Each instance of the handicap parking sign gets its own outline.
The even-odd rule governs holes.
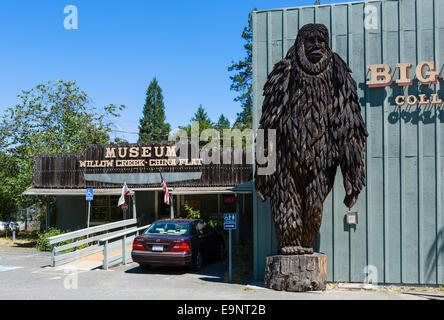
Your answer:
[[[224,229],[227,230],[235,230],[236,228],[236,214],[232,213],[228,213],[230,214],[224,214]]]
[[[93,199],[93,189],[87,189],[86,192],[86,201],[92,201]]]

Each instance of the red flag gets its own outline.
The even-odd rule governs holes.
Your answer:
[[[125,181],[123,188],[122,187],[121,197],[119,199],[118,204],[117,206],[119,207],[125,203],[125,198],[130,192],[130,191],[127,186],[126,182]]]

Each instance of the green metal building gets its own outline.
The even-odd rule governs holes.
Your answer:
[[[261,113],[263,86],[275,63],[284,57],[288,49],[294,44],[299,28],[308,23],[321,23],[326,25],[330,32],[330,48],[342,56],[353,71],[353,76],[357,83],[363,116],[369,132],[365,159],[367,178],[367,185],[353,209],[359,212],[359,223],[354,227],[347,225],[344,218],[347,209],[343,203],[344,195],[341,173],[339,169],[334,189],[325,202],[321,232],[317,240],[318,250],[328,255],[328,281],[363,282],[366,277],[366,267],[371,265],[379,283],[430,284],[444,284],[444,165],[444,104],[417,105],[398,107],[395,101],[398,96],[416,96],[437,94],[444,101],[444,79],[440,76],[436,84],[421,85],[415,77],[415,68],[421,61],[436,62],[436,69],[442,72],[444,61],[444,0],[388,0],[359,2],[257,11],[253,13],[253,66],[254,128],[257,128]],[[276,244],[269,206],[262,203],[255,197],[253,201],[254,209],[254,275],[258,278],[263,278],[266,255],[276,254]],[[387,87],[370,88],[367,83],[370,78],[367,65],[386,64],[392,68],[393,83]],[[398,86],[395,81],[401,74],[395,66],[399,63],[412,63],[410,74],[412,86]]]

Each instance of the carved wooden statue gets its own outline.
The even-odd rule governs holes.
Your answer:
[[[368,134],[362,118],[355,82],[351,75],[351,71],[338,54],[332,52],[329,46],[329,32],[323,24],[307,24],[300,29],[295,44],[289,50],[285,58],[278,62],[269,76],[264,88],[264,100],[259,129],[276,129],[276,156],[277,168],[272,175],[257,175],[256,169],[255,185],[258,196],[263,201],[270,197],[271,208],[277,237],[279,253],[285,255],[313,253],[312,246],[320,229],[323,209],[323,203],[333,186],[337,168],[341,167],[346,195],[344,202],[350,209],[356,202],[359,194],[365,184],[364,162],[365,141]]]

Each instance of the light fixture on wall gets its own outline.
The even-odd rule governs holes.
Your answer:
[[[358,212],[356,211],[347,211],[346,216],[346,223],[349,225],[357,225],[358,223]]]

